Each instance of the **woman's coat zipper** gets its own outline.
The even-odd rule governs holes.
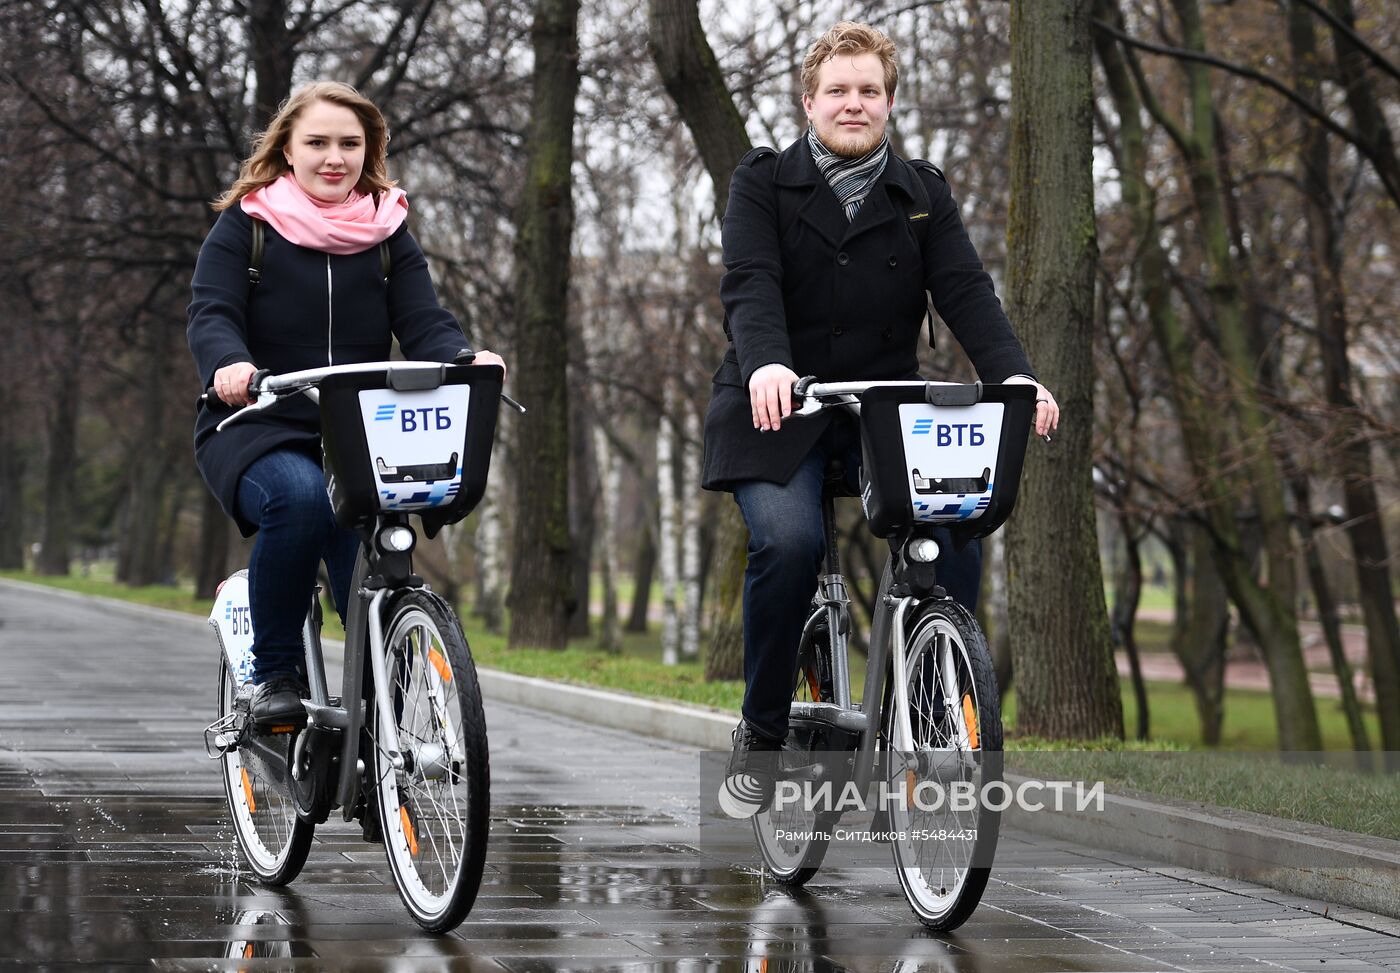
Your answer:
[[[333,296],[331,262],[331,255],[327,252],[326,257],[327,281],[327,298],[328,326],[327,335],[328,365],[333,365]]]

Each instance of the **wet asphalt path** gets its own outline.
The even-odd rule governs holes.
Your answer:
[[[381,850],[336,816],[319,831],[306,869],[287,891],[264,890],[239,871],[215,765],[203,755],[200,731],[213,717],[217,651],[200,622],[174,621],[0,582],[0,970],[456,970],[669,969],[1040,971],[1400,970],[1400,922],[1305,900],[1242,883],[1013,833],[1004,835],[991,885],[976,915],[953,936],[926,935],[911,917],[888,868],[821,872],[806,895],[790,896],[748,871],[707,860],[697,849],[698,751],[487,702],[492,759],[493,827],[484,886],[471,917],[452,936],[428,937],[410,922],[396,897]]]

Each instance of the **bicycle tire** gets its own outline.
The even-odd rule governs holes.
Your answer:
[[[800,806],[776,812],[771,808],[753,815],[753,828],[766,874],[775,882],[789,888],[801,888],[818,872],[829,845],[830,826],[835,823],[831,816],[804,810]],[[829,701],[831,683],[829,634],[823,626],[806,624],[799,647],[793,701]],[[784,747],[785,761],[800,760],[818,746],[815,727],[801,720],[791,720]],[[805,838],[778,839],[780,833],[812,836]],[[815,610],[824,616],[827,609],[819,606]],[[820,640],[824,633],[827,640],[823,647]]]
[[[891,792],[897,783],[906,788],[904,801],[893,801],[890,811],[891,842],[898,879],[915,917],[930,930],[949,931],[963,924],[974,912],[986,887],[999,834],[999,813],[975,801],[971,811],[955,811],[948,800],[930,811],[925,805],[939,803],[934,799],[909,801],[915,787],[926,781],[941,786],[947,794],[950,782],[967,781],[978,791],[1001,776],[1002,728],[998,692],[991,658],[978,623],[962,606],[947,598],[925,600],[913,609],[908,625],[905,684],[891,686],[890,694],[904,692],[909,704],[915,767],[911,768],[894,755],[896,708],[892,694],[883,714],[883,738],[890,761],[886,771]],[[945,840],[928,837],[928,832],[950,834]]]
[[[375,713],[374,779],[378,815],[389,863],[402,901],[419,926],[440,934],[454,928],[469,914],[480,887],[486,852],[490,810],[488,744],[478,682],[470,651],[455,614],[443,599],[424,589],[405,591],[390,606],[385,645],[394,713]],[[403,756],[403,768],[394,768],[389,748]]]
[[[227,805],[242,858],[261,884],[272,887],[283,887],[298,875],[306,861],[316,827],[297,813],[295,802],[283,783],[275,780],[257,760],[248,753],[235,749],[221,754],[220,763]],[[236,688],[224,653],[220,652],[219,681],[219,718],[223,718],[232,712]],[[295,734],[284,734],[284,744],[290,751]]]

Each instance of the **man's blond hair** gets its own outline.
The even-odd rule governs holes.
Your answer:
[[[895,58],[896,46],[882,31],[865,24],[843,20],[830,28],[810,48],[803,62],[801,77],[803,93],[809,97],[816,95],[819,70],[822,65],[836,56],[852,56],[872,52],[880,59],[883,69],[886,96],[893,98],[898,80],[898,71]]]

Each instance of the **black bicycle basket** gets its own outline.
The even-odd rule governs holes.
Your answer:
[[[435,368],[365,372],[330,376],[320,383],[320,408],[328,490],[337,521],[345,527],[362,527],[384,512],[418,513],[429,538],[443,526],[464,519],[482,499],[486,485],[504,372],[497,365],[443,366]]]
[[[974,538],[988,535],[1002,525],[1013,510],[1035,406],[1035,387],[1026,385],[976,385],[874,386],[861,396],[861,433],[863,456],[862,504],[871,529],[879,537],[905,536],[920,523],[948,527],[958,548]]]

